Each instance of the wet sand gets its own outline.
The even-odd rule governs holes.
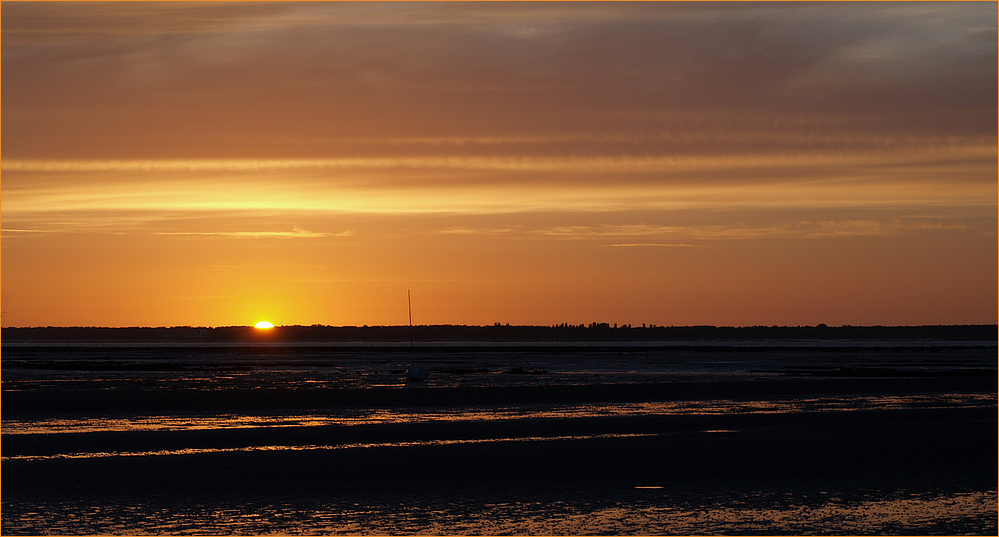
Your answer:
[[[62,452],[67,448],[91,451],[141,452],[145,449],[238,448],[249,446],[298,446],[306,449],[40,460],[8,460],[3,463],[3,500],[140,497],[148,495],[233,495],[249,500],[283,495],[304,496],[442,492],[454,488],[484,492],[508,489],[531,494],[576,487],[602,494],[644,486],[752,489],[771,489],[801,483],[817,489],[868,487],[878,489],[922,487],[955,490],[994,490],[996,483],[996,413],[987,409],[909,410],[776,415],[619,417],[501,422],[386,424],[347,427],[279,428],[207,431],[84,433],[48,439],[43,434],[5,437],[3,454]]]
[[[765,380],[729,380],[658,383],[597,384],[449,387],[411,385],[403,388],[287,389],[275,388],[207,390],[196,389],[142,390],[118,389],[5,391],[2,395],[3,415],[7,419],[42,412],[49,414],[89,412],[112,413],[180,411],[208,411],[217,412],[269,409],[418,406],[459,406],[544,403],[575,403],[595,401],[670,401],[696,399],[794,398],[851,394],[944,393],[996,393],[995,375],[984,377],[924,378],[914,377],[872,378],[785,378]]]
[[[384,443],[378,447],[235,452],[3,462],[4,533],[184,532],[231,533],[548,533],[801,533],[995,534],[996,425],[994,412],[961,410],[862,412],[858,415],[766,416],[751,419],[698,417],[667,423],[611,418],[577,422],[392,425],[361,427],[343,441]],[[440,437],[478,438],[492,441],[445,444],[391,444]],[[606,434],[610,431],[652,434],[648,436],[557,438],[564,435]],[[898,509],[908,502],[919,523],[901,524]],[[205,445],[226,444],[208,432],[190,432]],[[276,430],[252,442],[287,441],[286,431]],[[863,517],[873,506],[893,512]],[[629,515],[632,526],[605,517]],[[555,439],[522,439],[539,431]],[[336,431],[313,431],[331,441]],[[851,530],[852,518],[867,520]]]

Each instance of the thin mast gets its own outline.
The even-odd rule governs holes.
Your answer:
[[[413,343],[413,326],[412,319],[411,298],[411,294],[410,289],[407,289],[407,294],[409,310],[409,318],[411,350],[411,355],[414,344]]]

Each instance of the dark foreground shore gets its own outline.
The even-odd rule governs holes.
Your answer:
[[[19,366],[4,384],[0,533],[11,535],[62,534],[795,534],[995,535],[997,530],[997,425],[994,350],[934,348],[883,351],[806,350],[637,352],[614,349],[561,355],[482,353],[463,358],[437,357],[430,381],[385,385],[400,365],[380,354],[315,356],[309,351],[235,357],[242,368],[225,371],[208,366],[233,364],[234,357],[107,351],[81,357],[58,349],[3,356]],[[540,361],[549,371],[541,375],[507,374],[515,368],[537,368]],[[185,365],[182,371],[149,371],[147,365]]]
[[[295,429],[118,433],[114,435],[82,435],[70,440],[77,449],[137,450],[152,447],[208,450],[184,453],[70,459],[8,460],[3,463],[4,534],[69,533],[275,533],[595,533],[797,533],[996,534],[997,430],[994,410],[986,409],[919,409],[743,416],[621,417],[516,421],[403,424]],[[888,526],[871,521],[851,529],[850,521],[864,505],[909,505],[920,500],[920,521]],[[582,525],[550,526],[554,506],[580,516],[631,508],[643,522],[631,529],[596,519]],[[680,518],[647,519],[664,506],[693,512],[736,513],[721,526],[694,526],[690,514]],[[803,509],[832,510],[840,514],[818,520],[799,513],[798,526],[787,520],[749,521]],[[45,452],[44,439],[4,439],[3,453]],[[500,516],[522,517],[533,508],[536,524],[504,526],[499,519],[484,527],[484,519]],[[337,520],[294,519],[295,514],[337,515]],[[973,497],[975,505],[954,511],[954,502]],[[154,521],[168,514],[175,520],[158,530]],[[239,516],[218,518],[217,512],[238,507]],[[247,446],[282,446],[286,449],[242,450]],[[441,518],[466,524],[439,526]],[[246,516],[263,518],[248,526]],[[409,513],[391,525],[385,521]]]

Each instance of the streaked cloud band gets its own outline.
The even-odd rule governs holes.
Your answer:
[[[943,146],[895,151],[869,151],[798,153],[779,153],[748,155],[671,156],[667,155],[639,157],[620,156],[572,157],[422,157],[299,159],[206,159],[106,160],[46,160],[4,159],[0,165],[5,172],[142,172],[267,171],[323,169],[392,169],[397,168],[436,169],[534,170],[607,172],[616,170],[635,171],[667,171],[671,169],[716,169],[766,166],[879,164],[900,161],[915,164],[943,159],[993,159],[996,155],[996,146],[989,144]]]

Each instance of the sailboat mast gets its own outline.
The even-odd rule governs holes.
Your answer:
[[[409,305],[410,338],[411,365],[408,371],[407,369],[407,381],[421,381],[427,379],[429,375],[427,371],[426,371],[412,364],[415,359],[415,355],[413,335],[412,310],[411,303],[411,293],[409,289],[407,289],[407,297]]]
[[[413,327],[412,318],[411,297],[411,293],[409,289],[407,289],[407,294],[409,310],[409,319],[410,333],[411,351],[411,355],[414,344],[413,343]]]

